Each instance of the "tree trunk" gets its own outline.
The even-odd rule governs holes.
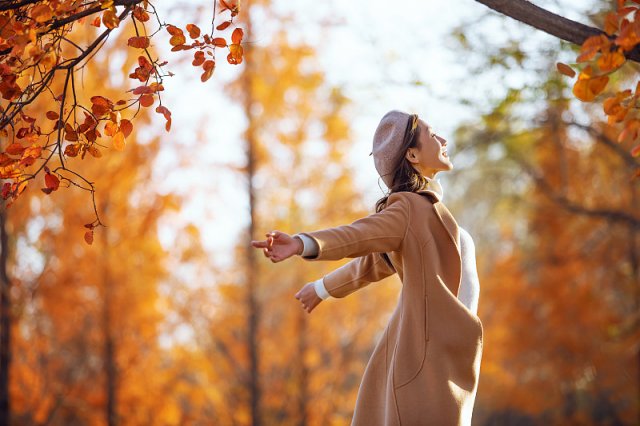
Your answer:
[[[247,165],[246,172],[250,219],[248,228],[246,269],[247,291],[248,319],[247,348],[249,353],[250,365],[248,389],[250,394],[251,416],[253,426],[260,426],[262,422],[260,405],[261,401],[261,392],[259,378],[259,359],[258,326],[260,319],[260,307],[257,295],[259,288],[257,281],[258,273],[258,265],[255,253],[255,249],[251,247],[250,242],[254,237],[256,228],[256,204],[254,186],[254,181],[256,165],[256,138],[254,129],[252,107],[253,100],[252,79],[255,65],[251,62],[251,43],[244,44],[245,54],[245,68],[241,78],[244,95],[244,112],[248,122],[246,133],[246,145]],[[245,39],[252,38],[250,6],[248,1],[243,4],[245,20]]]
[[[108,426],[115,426],[119,423],[117,413],[117,369],[115,351],[115,344],[112,329],[112,318],[111,314],[113,307],[113,294],[112,283],[110,279],[109,266],[109,245],[108,236],[109,228],[105,227],[103,233],[103,243],[102,254],[103,269],[102,276],[103,280],[102,285],[103,289],[103,320],[102,324],[103,328],[104,344],[104,367],[106,386],[106,394],[107,398],[105,410],[106,420]],[[106,216],[108,208],[108,203],[105,203],[102,213]]]
[[[10,375],[11,353],[10,341],[11,323],[10,281],[7,274],[8,252],[8,236],[6,228],[6,209],[0,212],[0,426],[8,426],[10,422],[9,373]]]
[[[602,30],[582,24],[578,22],[560,16],[548,11],[525,0],[475,0],[478,2],[506,16],[510,17],[563,40],[580,45],[589,37],[601,34],[606,34]],[[629,59],[636,62],[640,62],[640,48],[636,46],[637,47],[624,55]]]

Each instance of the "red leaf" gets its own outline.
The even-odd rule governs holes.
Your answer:
[[[84,235],[85,242],[90,245],[92,245],[94,238],[94,231],[92,230],[88,231],[86,231]]]
[[[141,36],[139,37],[132,37],[128,39],[128,45],[135,48],[145,49],[149,47],[150,43],[150,41],[148,37]]]
[[[58,178],[54,175],[50,173],[46,173],[45,176],[45,186],[53,191],[57,190],[59,186],[60,182]]]
[[[125,135],[123,136],[128,137],[131,133],[133,129],[133,125],[130,121],[126,119],[122,119],[120,123],[120,130]]]
[[[153,105],[154,101],[154,99],[153,95],[149,94],[145,94],[140,97],[140,104],[144,107],[149,107]]]
[[[46,113],[46,117],[51,120],[56,120],[59,118],[59,114],[57,112],[53,111],[49,111],[47,112]]]

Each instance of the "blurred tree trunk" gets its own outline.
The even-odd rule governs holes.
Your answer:
[[[252,83],[255,64],[250,59],[252,45],[249,43],[245,45],[245,52],[248,56],[241,79],[244,92],[244,112],[248,122],[245,137],[247,161],[246,174],[246,179],[249,202],[249,210],[250,216],[246,248],[247,252],[246,265],[246,275],[248,318],[247,348],[249,353],[250,367],[248,382],[248,389],[250,396],[252,426],[261,426],[260,402],[261,398],[259,364],[258,325],[260,321],[260,307],[257,295],[259,288],[257,280],[258,275],[257,270],[258,266],[255,251],[250,245],[250,241],[254,238],[256,226],[256,202],[254,181],[256,168],[256,144],[257,144],[253,119],[252,105],[254,100]],[[245,28],[245,38],[250,39],[252,35],[252,28],[250,4],[247,0],[244,4]]]
[[[103,294],[102,303],[104,350],[104,365],[106,393],[106,420],[108,426],[114,426],[118,424],[117,409],[117,371],[115,349],[115,341],[112,330],[113,320],[111,314],[113,307],[113,291],[109,271],[109,228],[105,227],[103,231],[103,246],[102,250],[104,257],[102,276],[102,286]],[[104,205],[102,211],[106,218],[109,208],[109,203],[107,199]]]
[[[8,237],[6,229],[6,209],[0,212],[0,426],[8,426],[10,419],[10,405],[9,392],[10,356],[11,350],[10,346],[11,316],[10,310],[11,306],[10,297],[10,282],[7,273],[8,251]]]

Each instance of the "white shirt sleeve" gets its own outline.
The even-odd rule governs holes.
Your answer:
[[[460,227],[459,232],[461,256],[462,263],[461,267],[461,280],[458,298],[470,311],[477,315],[480,287],[476,264],[475,247],[472,237],[466,230]]]
[[[311,238],[303,234],[296,234],[292,237],[298,238],[302,241],[303,245],[303,252],[299,255],[304,257],[311,256],[317,256],[318,252],[318,247],[316,242]]]
[[[303,251],[300,256],[316,256],[318,252],[318,247],[316,242],[308,236],[296,234],[292,236],[298,238],[302,241],[303,245]],[[315,291],[320,298],[324,300],[330,297],[330,295],[326,289],[324,285],[323,279],[322,278],[313,282]]]
[[[322,278],[317,280],[314,283],[314,287],[317,294],[320,298],[324,300],[330,297],[330,295],[327,291],[324,285],[323,279]]]

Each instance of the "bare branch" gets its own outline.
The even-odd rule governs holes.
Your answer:
[[[554,190],[553,186],[544,178],[542,173],[525,160],[518,158],[513,158],[534,181],[544,194],[557,204],[569,212],[584,216],[594,217],[604,219],[612,222],[623,223],[631,226],[636,229],[640,229],[640,218],[634,216],[623,211],[600,208],[591,208],[575,202]]]

